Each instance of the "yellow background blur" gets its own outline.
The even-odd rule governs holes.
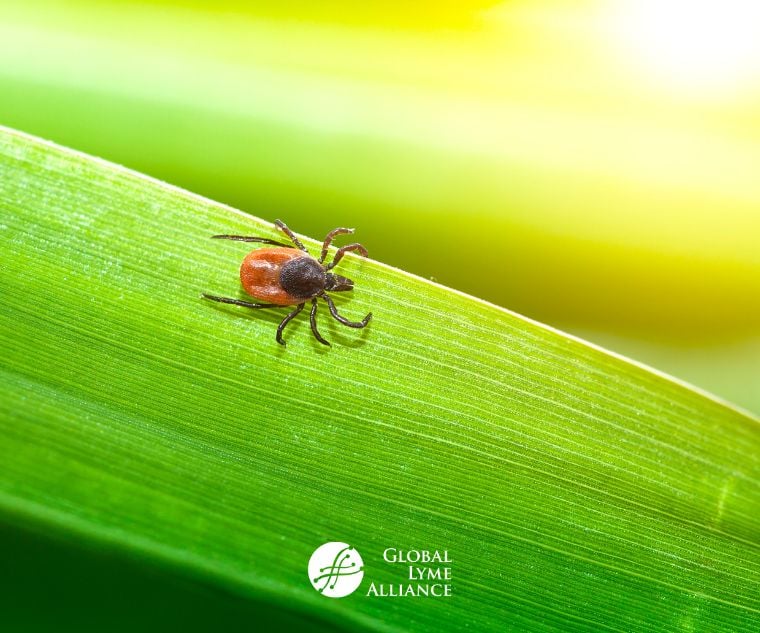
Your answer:
[[[0,122],[125,165],[268,219],[283,218],[296,231],[319,237],[335,225],[353,225],[372,256],[579,335],[680,377],[756,412],[760,411],[760,4],[751,0],[655,0],[417,3],[285,2],[263,8],[243,2],[31,2],[0,2]]]

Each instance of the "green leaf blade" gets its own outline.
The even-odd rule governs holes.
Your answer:
[[[373,262],[347,256],[339,270],[357,282],[352,296],[339,300],[340,311],[354,320],[372,310],[374,321],[365,331],[349,331],[321,314],[320,326],[334,346],[327,350],[311,338],[306,318],[287,329],[285,350],[274,342],[274,330],[284,312],[247,311],[200,300],[201,291],[241,297],[236,269],[250,245],[211,241],[209,235],[224,232],[276,236],[270,224],[89,157],[6,130],[0,132],[0,200],[4,259],[0,319],[2,346],[0,507],[7,516],[19,513],[199,572],[240,591],[319,617],[373,630],[509,629],[516,630],[750,630],[759,626],[760,436],[756,419],[665,377],[499,308]],[[369,582],[400,583],[399,571],[381,563],[385,547],[450,550],[453,561],[452,599],[375,599],[362,595]],[[310,552],[327,540],[350,541],[370,563],[360,592],[338,602],[316,594],[305,575]]]

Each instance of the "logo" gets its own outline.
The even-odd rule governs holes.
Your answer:
[[[326,596],[334,598],[344,597],[354,592],[360,585],[364,574],[363,567],[363,560],[356,549],[343,542],[328,542],[316,549],[309,560],[308,572],[311,583],[316,590]]]

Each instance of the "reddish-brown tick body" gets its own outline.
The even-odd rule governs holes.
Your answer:
[[[323,266],[309,255],[299,250],[288,247],[276,247],[255,250],[249,253],[242,262],[240,270],[241,283],[246,293],[258,299],[280,306],[297,305],[314,296],[325,288]],[[305,295],[293,286],[292,276],[287,273],[291,270],[305,270],[314,273],[308,277],[313,280],[312,285],[315,291]]]
[[[219,239],[270,244],[275,247],[257,249],[249,253],[244,259],[240,268],[240,279],[246,294],[268,303],[253,303],[237,299],[206,294],[201,295],[206,299],[255,309],[295,305],[299,306],[284,318],[277,329],[276,341],[284,345],[282,333],[286,325],[304,308],[307,301],[311,301],[310,323],[313,334],[320,343],[330,345],[318,332],[316,321],[318,299],[323,299],[327,304],[331,315],[342,324],[354,328],[364,328],[372,317],[371,312],[360,322],[350,321],[339,314],[327,291],[347,291],[353,289],[353,280],[330,272],[346,252],[355,251],[366,257],[367,251],[363,246],[355,243],[339,248],[330,264],[324,263],[330,245],[334,237],[341,234],[353,233],[353,229],[337,228],[330,232],[324,240],[319,261],[311,256],[301,242],[281,221],[277,220],[274,225],[290,238],[294,247],[266,238],[231,235],[212,236]]]

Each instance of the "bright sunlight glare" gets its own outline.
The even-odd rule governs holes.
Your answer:
[[[622,0],[615,11],[613,33],[636,61],[671,86],[708,93],[712,92],[741,90],[749,86],[758,87],[760,76],[760,0]]]

